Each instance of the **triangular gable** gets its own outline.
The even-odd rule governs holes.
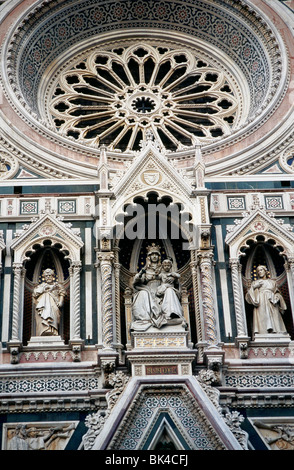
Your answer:
[[[150,449],[155,450],[159,442],[166,439],[165,434],[167,435],[169,442],[172,443],[175,450],[190,450],[193,444],[188,441],[190,440],[185,437],[185,431],[180,424],[178,419],[174,419],[174,416],[171,416],[169,412],[165,411],[166,412],[159,412],[155,420],[154,425],[150,427],[148,435],[142,447],[142,450],[148,450]]]
[[[262,173],[271,174],[279,174],[286,173],[286,172],[281,170],[280,166],[277,163],[262,171]]]
[[[226,244],[230,246],[230,254],[231,258],[238,258],[240,255],[240,249],[249,237],[255,238],[262,235],[267,239],[271,238],[276,240],[278,244],[283,246],[285,250],[288,254],[293,253],[294,243],[294,234],[292,233],[293,227],[289,224],[285,224],[282,219],[277,220],[272,212],[266,211],[262,206],[254,206],[250,211],[243,213],[243,218],[235,220],[235,225],[227,226],[227,235],[225,240]]]
[[[60,244],[62,247],[61,249],[69,252],[67,257],[72,260],[80,260],[80,251],[84,244],[78,233],[71,229],[71,224],[65,223],[63,222],[61,217],[57,217],[54,211],[48,210],[38,218],[32,219],[31,225],[25,224],[23,228],[15,233],[15,238],[11,244],[11,248],[14,252],[14,261],[22,263],[26,259],[25,254],[28,251],[33,251],[33,245],[38,244],[42,244],[42,241],[48,239]]]
[[[34,179],[43,178],[45,177],[36,174],[32,172],[25,168],[20,168],[20,170],[16,176],[14,177],[17,179]]]
[[[139,192],[143,192],[147,190],[155,189],[160,192],[170,194],[190,196],[192,191],[190,186],[168,160],[157,148],[152,141],[148,141],[145,147],[139,155],[135,159],[122,178],[120,182],[115,186],[114,191],[115,196],[126,195],[130,198]]]
[[[179,441],[188,445],[191,450],[217,449],[222,450],[242,450],[242,448],[218,411],[200,385],[196,378],[191,376],[185,376],[173,378],[166,376],[155,376],[151,377],[133,377],[129,382],[111,412],[101,432],[97,437],[93,446],[92,450],[140,450],[148,448],[148,443],[152,446],[152,436],[162,419],[170,416],[169,424],[174,426],[173,431]]]

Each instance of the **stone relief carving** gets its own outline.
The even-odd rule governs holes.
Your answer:
[[[244,420],[244,418],[239,412],[235,411],[229,412],[231,411],[227,411],[224,416],[224,419],[226,423],[238,441],[241,446],[244,450],[248,450],[248,437],[249,437],[247,432],[241,429],[241,424]]]
[[[252,284],[245,297],[247,302],[253,305],[253,334],[272,334],[276,333],[281,334],[287,334],[287,332],[282,317],[282,315],[287,308],[286,304],[282,296],[277,287],[276,283],[273,279],[269,279],[269,272],[265,266],[259,265],[256,270],[258,278],[257,280],[252,282]]]
[[[36,336],[58,336],[58,330],[61,314],[61,310],[66,293],[62,285],[54,281],[54,271],[51,269],[47,269],[43,271],[44,281],[34,289],[33,297],[35,302],[35,307],[36,313],[35,317],[36,321]]]
[[[262,436],[264,440],[271,450],[294,450],[294,424],[285,422],[267,422],[260,420],[254,421],[254,425]]]
[[[132,313],[132,319],[131,330],[138,331],[145,331],[152,326],[160,329],[163,325],[174,324],[186,324],[183,316],[183,312],[180,300],[180,294],[179,273],[172,271],[172,263],[171,259],[166,259],[161,264],[161,259],[160,246],[153,244],[147,248],[147,259],[144,268],[134,277],[133,286],[135,293],[133,298]]]
[[[98,411],[92,414],[87,416],[85,420],[85,424],[88,430],[82,439],[83,446],[84,450],[91,450],[95,441],[95,440],[102,430],[113,408],[127,384],[129,380],[129,376],[120,371],[112,373],[108,375],[108,383],[114,388],[106,394],[107,409],[98,410]]]
[[[202,388],[218,411],[236,438],[243,449],[246,450],[248,449],[248,433],[241,429],[241,424],[244,420],[244,417],[237,411],[231,411],[222,407],[219,402],[220,400],[220,392],[216,386],[219,382],[219,373],[214,371],[210,369],[204,370],[201,370],[196,378]]]
[[[41,424],[37,423],[24,424],[8,425],[6,437],[6,450],[63,450],[68,442],[75,429],[76,425],[73,423],[58,424],[54,425],[46,423]]]
[[[0,142],[0,180],[6,180],[12,178],[16,173],[19,168],[19,165],[17,159],[9,153],[5,152],[7,151],[2,151],[1,144]]]
[[[219,391],[214,385],[219,382],[219,380],[218,373],[210,369],[206,370],[204,369],[202,370],[201,370],[196,378],[202,388],[214,405],[219,412],[220,413],[222,412],[222,408],[221,408],[219,403],[220,393]]]
[[[2,158],[0,160],[0,177],[2,178],[8,171],[8,167],[6,163],[4,162]]]

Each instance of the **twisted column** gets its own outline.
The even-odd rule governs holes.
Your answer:
[[[22,263],[13,263],[14,282],[13,295],[13,306],[12,329],[12,341],[21,341],[20,335],[22,314],[21,310],[22,302],[22,295],[23,291],[22,287],[24,273],[25,271]]]
[[[212,274],[212,264],[213,254],[211,250],[200,252],[198,254],[198,259],[200,271],[200,275],[202,298],[203,311],[205,330],[205,339],[208,343],[209,346],[217,346],[218,342],[217,333],[217,327],[215,311],[214,304],[213,281]]]
[[[102,305],[102,337],[103,349],[113,350],[113,342],[114,338],[113,331],[113,306],[112,283],[112,264],[114,257],[113,252],[100,252],[98,255],[98,259],[100,262],[101,277],[102,285],[102,297],[101,301]]]
[[[120,272],[121,266],[119,262],[119,248],[115,246],[114,251],[114,268],[115,290],[115,318],[116,320],[115,324],[116,330],[116,334],[115,336],[117,344],[121,344],[121,329],[120,308]]]
[[[80,281],[81,261],[73,261],[69,269],[70,277],[70,289],[71,293],[70,297],[71,313],[71,339],[75,340],[80,339]]]
[[[230,262],[232,281],[235,312],[237,327],[238,336],[247,336],[247,328],[245,319],[245,315],[242,296],[241,295],[242,291],[241,280],[241,265],[238,259],[231,259]]]
[[[294,256],[290,255],[291,256],[288,256],[284,264],[287,276],[289,294],[290,296],[293,323],[294,321]]]
[[[192,277],[193,291],[194,295],[195,313],[196,327],[197,339],[198,343],[203,341],[203,333],[201,325],[201,316],[200,309],[199,292],[198,277],[197,266],[197,262],[195,259],[195,251],[191,251],[191,258],[192,260],[190,264]]]

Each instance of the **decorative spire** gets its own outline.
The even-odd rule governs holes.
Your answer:
[[[200,144],[196,144],[195,150],[194,171],[195,178],[196,182],[196,189],[205,189],[205,184],[204,180],[205,172],[205,166],[202,155],[201,146]]]
[[[102,145],[100,148],[100,159],[98,167],[98,173],[100,184],[100,191],[108,191],[109,170],[108,165],[106,150],[106,146]]]
[[[141,150],[145,150],[148,146],[154,147],[156,150],[161,151],[160,144],[158,140],[156,139],[155,138],[154,134],[150,128],[148,130],[147,128],[145,135],[145,139],[140,141],[140,148]]]

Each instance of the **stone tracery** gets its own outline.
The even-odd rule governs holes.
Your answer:
[[[291,145],[293,122],[288,85],[288,56],[293,40],[283,2],[219,0],[152,0],[148,1],[112,0],[17,0],[0,3],[0,22],[8,29],[2,45],[1,82],[3,89],[0,118],[1,176],[0,215],[5,238],[0,238],[3,261],[0,304],[4,367],[0,367],[0,412],[14,414],[15,420],[28,409],[41,419],[50,419],[50,412],[94,412],[91,445],[106,448],[114,444],[131,449],[171,444],[177,448],[209,448],[221,438],[225,447],[240,448],[236,440],[226,441],[229,429],[236,432],[237,441],[246,448],[246,434],[238,428],[244,419],[232,410],[237,403],[248,422],[248,406],[266,412],[271,408],[291,414],[293,379],[293,346],[290,336],[255,338],[249,325],[250,313],[244,301],[261,260],[266,264],[287,302],[288,318],[294,313],[293,213],[294,201]],[[172,258],[174,279],[180,272],[182,285],[181,309],[186,323],[142,330],[131,329],[134,306],[131,281],[145,264],[147,246],[160,240],[163,259]],[[23,298],[39,282],[38,275],[45,267],[41,253],[51,251],[53,264],[70,301],[67,324],[59,327],[64,344],[33,343],[22,331],[23,324],[29,329]],[[140,239],[123,241],[133,208],[156,201],[162,205],[159,220],[173,221],[162,240],[158,232]],[[133,376],[127,390],[104,415],[106,394],[113,371]],[[203,386],[204,396],[193,382],[198,370],[208,377],[217,374],[212,395]],[[74,225],[63,223],[60,217],[39,210],[50,203]],[[164,212],[169,201],[184,218],[179,221]],[[174,226],[184,227],[185,239],[172,240],[171,233]],[[176,384],[186,383],[195,396],[181,396]],[[142,379],[150,393],[148,407],[139,389]],[[223,422],[220,416],[219,398],[230,407]],[[198,404],[205,413],[196,424]],[[18,428],[3,426],[3,436]],[[198,424],[210,414],[211,418],[203,428]],[[81,435],[80,426],[76,429],[74,446]],[[262,200],[275,215],[261,207]],[[129,405],[134,411],[123,415]],[[146,211],[139,220],[146,222]],[[225,224],[230,224],[225,239]],[[253,201],[254,207],[243,213]],[[208,412],[211,400],[215,407]],[[25,10],[16,18],[21,6]],[[160,387],[155,391],[154,379]]]
[[[146,136],[146,130],[151,128],[163,148],[178,149],[196,144],[198,141],[209,142],[217,137],[228,135],[237,127],[241,117],[234,84],[230,78],[188,50],[160,46],[154,47],[145,41],[139,45],[117,49],[93,51],[85,60],[80,60],[63,72],[53,91],[54,96],[47,113],[53,116],[53,123],[61,134],[71,136],[80,141],[96,145],[106,144],[111,149],[119,149],[126,151],[138,149],[139,141]]]

